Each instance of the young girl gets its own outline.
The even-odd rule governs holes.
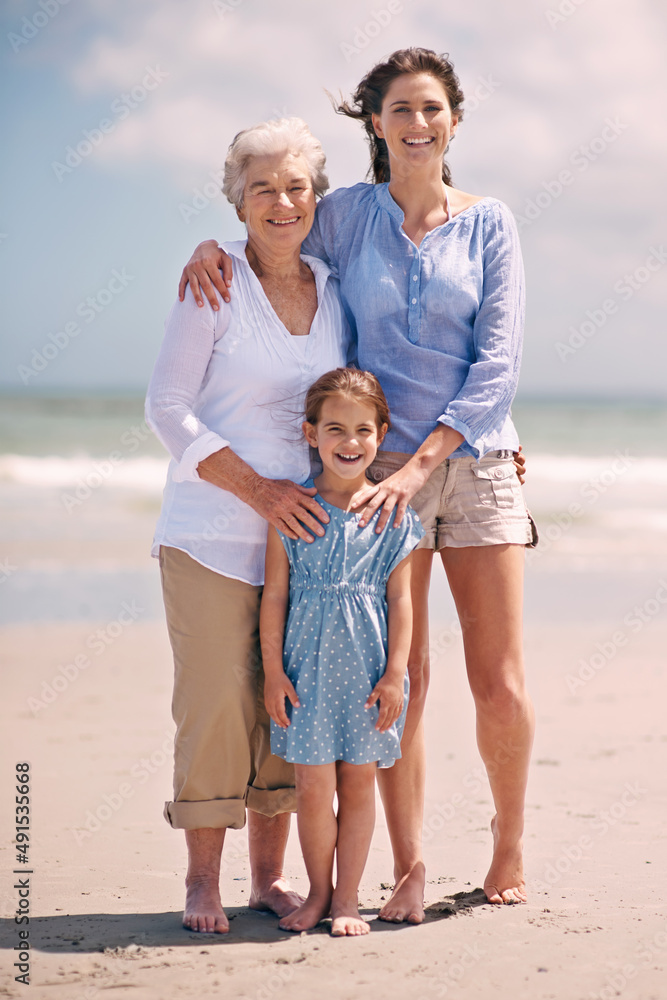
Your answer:
[[[401,756],[400,742],[407,705],[408,683],[406,669],[411,637],[410,554],[425,532],[411,508],[399,527],[375,532],[377,515],[363,528],[359,527],[360,514],[349,512],[354,496],[367,484],[366,473],[389,426],[388,405],[377,379],[369,372],[339,368],[320,377],[306,393],[304,435],[321,459],[323,471],[314,481],[319,501],[331,516],[324,535],[307,544],[300,539],[291,540],[269,527],[260,629],[265,677],[265,703],[272,720],[271,747],[274,754],[295,764],[298,830],[311,889],[304,904],[280,923],[281,928],[300,932],[311,928],[331,913],[333,936],[366,934],[370,928],[358,912],[358,888],[369,850],[374,824],[376,766],[389,767]],[[335,852],[337,879],[332,887]],[[337,815],[333,809],[334,793],[338,802]]]

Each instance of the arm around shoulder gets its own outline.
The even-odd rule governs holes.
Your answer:
[[[229,288],[232,284],[233,272],[231,259],[215,240],[208,240],[199,244],[182,272],[178,290],[179,300],[183,301],[188,283],[198,307],[204,307],[204,295],[214,311],[220,309],[216,289],[225,303],[230,301]]]

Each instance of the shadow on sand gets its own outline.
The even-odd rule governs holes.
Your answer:
[[[109,950],[192,947],[199,943],[224,946],[249,942],[273,943],[289,939],[295,936],[280,929],[276,915],[261,913],[242,907],[231,907],[226,910],[231,924],[230,935],[198,934],[184,929],[181,924],[181,914],[176,912],[113,914],[67,914],[30,918],[30,948],[40,951],[71,954],[101,952]],[[460,892],[426,908],[426,921],[431,922],[466,912],[486,902],[483,890],[477,889],[471,892]],[[375,919],[378,909],[362,908],[361,912],[371,923],[371,933],[390,933],[406,929],[410,925],[389,923]],[[0,947],[13,949],[18,942],[17,927],[13,920],[3,919],[0,923]],[[309,934],[329,934],[330,923],[326,920]]]

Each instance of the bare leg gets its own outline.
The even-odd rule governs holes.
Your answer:
[[[206,933],[228,933],[229,923],[222,907],[219,888],[220,865],[225,829],[203,828],[185,831],[188,854],[188,870],[186,878],[186,899],[183,920],[183,925],[191,930]]]
[[[252,881],[249,906],[254,909],[264,911],[271,911],[282,918],[296,910],[303,902],[303,898],[290,889],[283,872],[284,859],[290,825],[290,813],[283,813],[270,818],[252,810],[248,810],[248,832],[249,854]]]
[[[369,933],[371,927],[358,913],[358,889],[366,863],[373,833],[375,818],[375,786],[376,764],[354,765],[339,760],[336,765],[338,808],[338,834],[336,846],[336,883],[331,902],[332,936],[355,936]]]
[[[496,903],[522,902],[526,900],[522,855],[522,844],[525,796],[534,728],[534,712],[525,687],[522,649],[523,545],[493,545],[481,547],[445,548],[441,554],[462,626],[467,671],[476,706],[478,746],[488,774],[496,812],[492,822],[494,841],[493,859],[484,886],[489,901]]]
[[[422,845],[425,775],[425,755],[423,715],[429,677],[428,596],[433,553],[429,550],[417,550],[413,555],[412,585],[413,635],[408,665],[410,680],[410,695],[404,732],[401,743],[402,757],[391,768],[378,770],[377,777],[393,851],[395,886],[391,897],[380,910],[379,918],[387,921],[421,923],[424,918],[425,867],[423,862]]]
[[[333,864],[338,828],[333,808],[333,800],[336,787],[336,764],[322,765],[295,765],[295,776],[299,838],[310,884],[308,896],[302,905],[280,921],[281,929],[298,932],[312,928],[329,914],[333,888]]]

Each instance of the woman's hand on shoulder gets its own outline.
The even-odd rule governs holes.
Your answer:
[[[216,240],[209,240],[199,244],[182,272],[178,290],[179,300],[183,301],[187,284],[190,283],[192,293],[198,306],[203,307],[203,295],[205,295],[214,310],[219,310],[216,288],[225,302],[231,301],[228,289],[232,282],[233,273],[231,259],[227,253],[219,247]]]
[[[324,524],[328,523],[329,517],[326,512],[314,498],[316,491],[315,487],[306,487],[296,484],[290,480],[274,480],[261,478],[253,487],[252,496],[242,498],[261,516],[283,534],[292,540],[300,538],[307,542],[315,541],[311,532],[318,536],[324,536]]]
[[[425,483],[423,476],[406,466],[376,486],[370,483],[357,494],[351,504],[351,509],[359,510],[361,514],[359,526],[364,527],[371,519],[377,510],[382,507],[375,531],[380,534],[391,517],[393,527],[398,527],[401,523],[411,499]]]

